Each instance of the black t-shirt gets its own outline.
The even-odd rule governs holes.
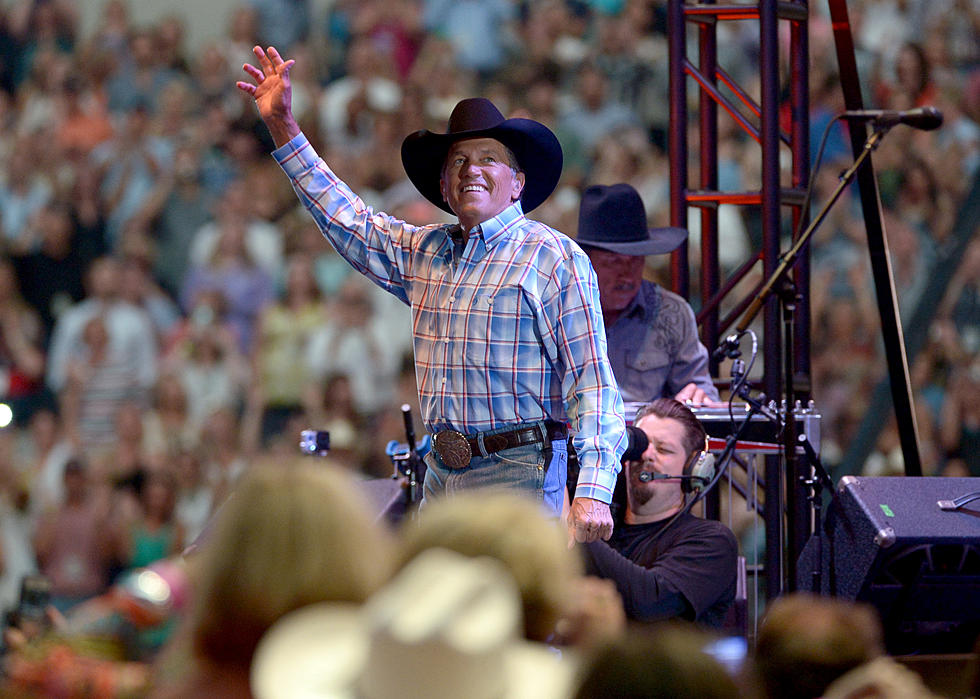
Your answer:
[[[731,529],[718,521],[701,519],[686,512],[665,530],[662,536],[658,535],[673,518],[647,524],[633,525],[618,523],[609,542],[600,541],[584,545],[586,564],[589,574],[613,580],[622,596],[627,616],[634,620],[651,621],[678,617],[712,627],[720,627],[736,595],[737,543]]]

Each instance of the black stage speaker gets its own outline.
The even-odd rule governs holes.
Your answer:
[[[845,477],[840,480],[820,535],[814,535],[803,550],[798,563],[798,589],[867,602],[876,607],[882,620],[890,654],[969,652],[980,631],[980,478],[908,477]]]

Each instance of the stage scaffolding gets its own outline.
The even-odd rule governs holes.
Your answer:
[[[810,175],[809,124],[809,3],[765,1],[742,4],[693,3],[668,0],[670,126],[668,139],[671,176],[671,225],[687,226],[689,209],[693,206],[700,221],[699,321],[703,343],[713,351],[737,323],[781,263],[782,241],[804,229],[810,220],[805,197]],[[762,307],[760,324],[762,372],[754,387],[783,406],[807,406],[811,400],[810,357],[809,252],[805,248],[785,276],[788,283],[775,286]],[[781,436],[783,448],[778,456],[765,456],[762,512],[767,549],[761,570],[768,599],[795,588],[797,560],[814,524],[803,480],[811,476],[810,467],[798,453],[795,420],[788,420]],[[871,156],[856,174],[864,216],[894,405],[900,429],[907,475],[922,475],[904,344]],[[762,171],[757,190],[733,192],[719,190],[719,118],[731,118],[758,146]],[[753,95],[718,63],[718,27],[721,22],[757,22],[759,33],[759,94]],[[724,276],[719,264],[719,206],[751,207],[761,230],[761,244],[740,267]],[[848,110],[863,109],[846,0],[828,0],[844,100]],[[670,284],[677,293],[689,298],[691,282],[687,247],[672,255]],[[851,128],[854,158],[862,152],[867,134],[863,129]],[[706,502],[706,515],[718,517],[718,495]],[[698,127],[696,149],[688,143],[690,125]],[[720,362],[712,361],[712,374],[719,379]],[[781,118],[788,109],[788,130],[781,129]],[[788,46],[780,47],[780,35],[788,36]]]

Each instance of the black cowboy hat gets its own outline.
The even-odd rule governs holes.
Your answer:
[[[453,110],[445,135],[423,130],[412,133],[404,139],[401,149],[403,166],[410,180],[424,197],[445,211],[453,213],[440,191],[440,177],[450,145],[461,140],[477,138],[492,138],[502,143],[514,153],[525,176],[525,184],[521,199],[523,211],[528,213],[542,203],[553,192],[561,174],[563,159],[561,147],[555,135],[544,125],[529,119],[517,118],[505,119],[497,108],[486,98],[469,98],[459,102]]]
[[[669,253],[676,249],[687,239],[688,232],[685,228],[672,227],[648,228],[645,210],[642,200],[636,190],[627,183],[610,185],[592,185],[583,192],[580,205],[577,241],[580,245],[595,247],[622,254],[640,256]]]

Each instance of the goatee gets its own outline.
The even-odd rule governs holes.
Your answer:
[[[647,503],[655,494],[653,489],[641,486],[630,481],[628,489],[629,498],[634,507],[641,506]]]

